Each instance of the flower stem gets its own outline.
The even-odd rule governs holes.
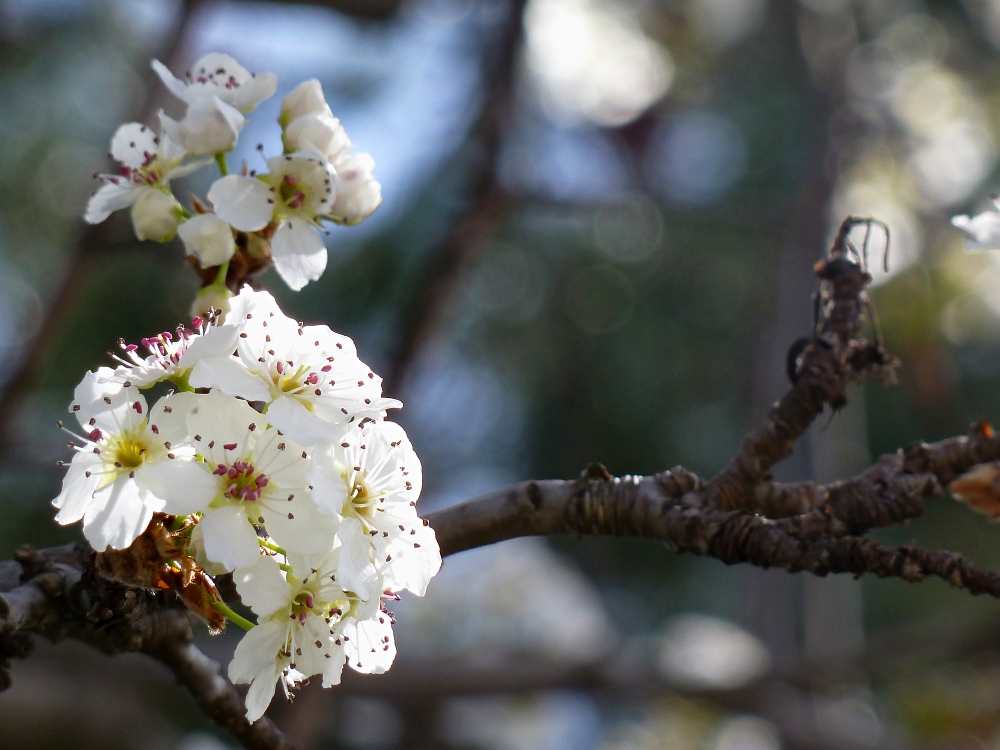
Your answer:
[[[262,538],[257,538],[260,546],[283,555],[288,555],[285,549],[267,540]]]
[[[213,283],[213,286],[225,287],[226,278],[228,270],[231,261],[227,261],[220,265],[216,278]]]
[[[229,173],[225,152],[220,152],[215,154],[215,159],[221,172],[222,176],[227,176]]]
[[[238,614],[222,602],[216,601],[211,603],[213,608],[222,613],[234,623],[241,628],[248,631],[255,627],[253,623]]]

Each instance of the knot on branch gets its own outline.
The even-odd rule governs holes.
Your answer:
[[[667,471],[656,474],[653,478],[657,485],[667,496],[678,500],[691,492],[695,492],[701,488],[703,482],[699,476],[678,465]]]
[[[633,511],[639,496],[639,478],[628,475],[620,478],[612,477],[601,464],[591,464],[576,482],[576,487],[565,508],[565,525],[575,535],[597,534],[624,535],[637,532],[633,517]]]

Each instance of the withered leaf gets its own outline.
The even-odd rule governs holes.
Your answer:
[[[977,465],[950,483],[948,489],[956,497],[965,502],[974,509],[989,516],[992,521],[1000,518],[1000,462],[992,462]]]

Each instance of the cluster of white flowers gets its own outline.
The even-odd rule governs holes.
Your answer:
[[[55,504],[59,524],[82,521],[84,534],[97,550],[127,548],[146,529],[156,512],[178,517],[175,529],[185,529],[188,553],[210,574],[232,572],[242,600],[259,618],[241,641],[228,671],[233,682],[250,682],[246,716],[255,721],[266,710],[278,680],[288,689],[309,676],[321,675],[325,686],[338,683],[344,662],[360,672],[385,672],[395,655],[390,616],[382,603],[404,589],[421,596],[442,562],[433,530],[418,516],[415,506],[421,487],[421,465],[401,427],[385,419],[387,410],[401,405],[381,395],[381,379],[359,359],[353,341],[322,326],[304,326],[285,316],[268,293],[242,288],[224,321],[202,319],[142,341],[142,348],[122,342],[117,367],[88,372],[76,389],[71,409],[84,431]],[[160,382],[176,387],[150,406],[142,392]]]
[[[243,168],[241,174],[228,174],[225,155],[234,148],[247,115],[277,90],[277,77],[270,73],[253,76],[228,55],[213,53],[202,57],[181,81],[156,59],[152,66],[170,92],[188,105],[184,117],[178,121],[160,113],[161,134],[140,123],[124,123],[112,138],[110,156],[121,164],[118,174],[99,175],[104,184],[89,200],[85,216],[89,223],[100,223],[116,210],[130,208],[137,237],[165,243],[179,234],[188,254],[196,258],[203,269],[225,265],[241,247],[259,259],[271,260],[284,281],[295,291],[321,276],[327,264],[327,252],[320,233],[323,221],[354,225],[369,216],[381,203],[381,187],[373,177],[374,161],[367,153],[352,153],[352,142],[327,104],[318,80],[305,81],[283,99],[280,118],[285,153],[267,160],[269,172],[260,175]],[[171,190],[170,179],[183,177],[213,162],[213,156],[224,175],[209,188],[207,205],[195,200],[194,213],[182,206]]]

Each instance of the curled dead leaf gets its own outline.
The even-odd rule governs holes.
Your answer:
[[[949,484],[948,489],[956,497],[965,502],[974,509],[989,516],[992,521],[1000,518],[1000,462],[992,462],[977,465]]]

